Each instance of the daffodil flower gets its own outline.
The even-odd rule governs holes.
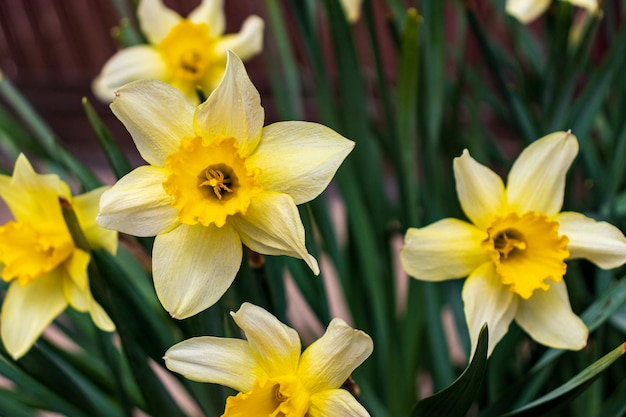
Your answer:
[[[98,202],[105,188],[100,188],[79,196],[72,197],[69,186],[56,175],[40,175],[35,172],[25,156],[21,154],[17,159],[12,177],[0,175],[0,195],[15,218],[0,227],[0,252],[1,276],[4,281],[11,282],[2,305],[0,329],[3,342],[8,352],[16,359],[24,355],[49,324],[69,305],[81,312],[88,312],[96,325],[106,331],[114,331],[114,326],[106,313],[93,298],[89,286],[87,271],[90,254],[76,247],[64,219],[61,203],[70,204],[92,249],[105,249],[114,254],[117,247],[117,233],[100,228],[95,221],[98,210]]]
[[[150,79],[162,80],[179,89],[191,103],[198,104],[197,87],[208,95],[217,86],[223,75],[226,62],[226,49],[232,50],[244,60],[252,57],[262,50],[264,21],[258,16],[250,16],[245,20],[239,33],[224,35],[225,21],[223,10],[223,0],[205,0],[185,18],[163,5],[162,0],[140,0],[137,11],[139,24],[149,43],[126,48],[119,51],[105,63],[101,73],[95,80],[92,87],[95,95],[105,102],[110,102],[114,97],[114,92],[126,83],[137,80]]]
[[[547,10],[552,1],[553,0],[507,0],[506,2],[505,9],[508,14],[514,17],[522,23],[527,24],[532,22]],[[567,1],[574,5],[587,9],[590,13],[594,13],[598,11],[598,0],[561,0],[563,1]]]
[[[174,346],[167,351],[164,358],[167,367],[191,380],[225,385],[239,391],[238,395],[227,398],[223,417],[254,416],[326,417],[331,416],[370,416],[364,407],[347,391],[340,388],[350,375],[373,351],[372,339],[363,332],[352,328],[339,318],[332,320],[323,336],[301,353],[301,343],[297,332],[260,307],[245,302],[237,312],[231,314],[236,323],[244,332],[247,340],[206,336],[189,339]]]
[[[319,273],[317,262],[305,249],[304,229],[296,205],[310,201],[323,191],[355,144],[327,127],[310,122],[281,122],[263,127],[264,111],[260,104],[260,96],[250,81],[241,60],[230,51],[224,79],[207,101],[196,108],[188,103],[178,91],[159,81],[138,81],[121,88],[110,107],[130,132],[141,155],[151,165],[138,167],[102,195],[98,224],[137,236],[157,236],[153,248],[153,275],[156,292],[165,309],[174,317],[181,319],[195,314],[214,304],[229,287],[239,269],[242,257],[242,242],[253,251],[271,255],[287,255],[304,259],[315,274]]]
[[[489,353],[507,331],[513,318],[537,342],[551,347],[575,350],[586,346],[588,331],[584,323],[572,312],[564,279],[567,259],[584,258],[605,269],[614,268],[626,262],[626,238],[617,228],[605,222],[599,222],[575,212],[560,212],[563,201],[566,173],[578,151],[578,140],[571,133],[557,132],[537,140],[521,153],[510,171],[506,188],[498,175],[472,158],[466,149],[454,162],[454,171],[459,199],[464,212],[473,224],[454,219],[444,219],[426,227],[407,231],[400,259],[407,274],[422,280],[437,281],[468,276],[462,291],[466,318],[473,346],[475,346],[482,324],[487,321],[490,335]]]

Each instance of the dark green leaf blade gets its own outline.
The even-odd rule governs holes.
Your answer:
[[[487,363],[488,333],[488,329],[485,322],[480,333],[475,353],[471,362],[462,374],[449,386],[445,389],[435,394],[420,401],[411,414],[412,417],[456,417],[463,416],[467,413],[477,394],[485,372]]]
[[[591,384],[606,369],[626,352],[626,343],[623,343],[600,359],[592,364],[560,387],[530,403],[518,409],[503,415],[500,417],[538,417],[546,415],[552,415],[555,411],[575,398]]]

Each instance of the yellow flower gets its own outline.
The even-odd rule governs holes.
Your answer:
[[[78,311],[89,312],[94,322],[100,329],[114,331],[114,325],[101,307],[92,297],[86,272],[91,255],[75,246],[62,214],[61,203],[70,204],[92,249],[103,248],[114,254],[117,247],[117,233],[100,228],[95,222],[99,200],[105,188],[100,188],[79,196],[72,197],[69,187],[55,175],[37,175],[24,155],[20,155],[17,159],[12,177],[0,175],[0,196],[5,202],[15,218],[0,227],[0,252],[1,276],[4,281],[11,282],[2,306],[0,327],[2,339],[8,352],[16,359],[24,355],[49,324],[70,305]]]
[[[507,0],[506,2],[505,9],[508,14],[514,17],[522,23],[527,24],[532,22],[547,10],[552,0]],[[599,9],[597,0],[561,0],[563,1],[567,1],[576,6],[582,7],[586,9],[591,13],[596,13]]]
[[[537,140],[522,152],[510,171],[506,188],[498,175],[472,158],[466,150],[453,162],[459,200],[464,211],[473,224],[454,219],[444,219],[423,228],[408,229],[401,255],[402,264],[409,275],[422,280],[437,281],[468,276],[462,291],[466,318],[473,346],[475,346],[482,324],[488,322],[490,337],[489,353],[504,335],[513,319],[537,342],[556,348],[581,349],[586,345],[588,331],[584,323],[572,312],[563,276],[566,270],[565,259],[585,258],[602,268],[614,268],[626,262],[626,238],[617,228],[605,222],[599,222],[575,212],[560,212],[563,201],[566,172],[579,151],[577,139],[571,133],[557,132]]]
[[[304,259],[315,273],[319,273],[317,262],[305,249],[304,230],[296,205],[310,201],[323,191],[354,144],[325,126],[306,122],[278,122],[263,128],[264,114],[259,95],[247,76],[244,66],[237,56],[230,52],[224,80],[207,100],[196,108],[188,103],[178,91],[158,81],[138,81],[121,88],[110,107],[130,132],[141,155],[150,165],[137,168],[122,179],[102,196],[98,221],[100,225],[138,236],[157,236],[153,247],[153,273],[156,292],[165,309],[174,317],[183,319],[212,306],[230,286],[239,268],[242,257],[242,242],[255,252],[272,255],[287,255]]]
[[[301,344],[297,332],[260,307],[245,302],[237,313],[231,313],[236,323],[244,332],[247,340],[206,336],[189,339],[174,346],[167,351],[164,358],[168,368],[194,381],[214,383],[230,387],[240,393],[227,399],[223,417],[256,416],[322,417],[327,416],[370,416],[349,392],[340,388],[354,370],[371,354],[373,347],[372,339],[364,332],[353,329],[340,319],[336,318],[331,321],[324,335],[301,353]]]
[[[258,16],[250,16],[245,20],[239,34],[223,35],[225,24],[223,9],[223,0],[202,0],[201,4],[184,19],[174,11],[165,7],[161,0],[140,0],[137,11],[139,23],[150,44],[133,46],[119,51],[105,64],[100,75],[93,82],[93,93],[103,101],[110,102],[114,97],[114,91],[131,81],[146,79],[161,80],[179,89],[191,103],[197,104],[199,100],[196,91],[199,86],[207,95],[215,89],[222,77],[226,62],[226,50],[231,49],[243,59],[251,58],[262,50],[264,21]]]

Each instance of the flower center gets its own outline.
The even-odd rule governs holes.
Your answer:
[[[173,27],[166,37],[161,41],[160,48],[163,57],[172,72],[172,76],[174,80],[174,84],[180,83],[192,88],[199,84],[201,84],[208,72],[211,61],[211,55],[214,45],[214,41],[209,35],[208,25],[204,24],[198,24],[194,23],[184,18],[180,23]]]
[[[232,138],[215,140],[209,144],[204,144],[202,137],[183,138],[177,152],[166,157],[165,167],[171,173],[163,184],[165,192],[174,197],[172,206],[178,209],[180,222],[191,225],[199,223],[205,226],[213,224],[221,228],[226,222],[227,217],[238,213],[245,214],[252,198],[263,190],[256,180],[261,170],[247,168],[245,159],[239,155],[236,141]]]
[[[225,410],[222,417],[240,417],[259,416],[282,417],[304,417],[308,411],[309,405],[309,393],[297,378],[290,376],[264,380],[255,382],[251,391],[227,398]]]
[[[559,223],[548,219],[545,215],[528,212],[521,216],[515,213],[496,219],[487,230],[488,236],[482,243],[483,248],[490,252],[497,271],[501,278],[503,284],[510,286],[510,290],[516,293],[525,299],[530,298],[536,289],[548,290],[549,286],[546,280],[557,282],[561,281],[566,270],[566,265],[563,261],[570,255],[567,248],[568,240],[567,236],[558,236]]]
[[[213,194],[219,199],[222,200],[222,192],[233,193],[233,189],[229,187],[235,187],[237,183],[237,178],[234,173],[230,172],[228,167],[222,164],[218,166],[212,166],[207,168],[204,172],[206,179],[200,178],[203,181],[198,185],[201,187],[205,186],[212,190]]]
[[[26,223],[10,221],[4,225],[0,227],[0,262],[3,266],[1,275],[3,280],[8,282],[16,278],[21,285],[25,285],[36,278],[54,269],[70,257],[75,248],[71,237],[67,231],[62,229],[50,230]]]

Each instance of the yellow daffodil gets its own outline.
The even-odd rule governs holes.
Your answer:
[[[0,195],[15,218],[0,227],[0,252],[1,276],[4,281],[11,282],[2,305],[0,330],[3,342],[8,352],[16,359],[24,355],[49,324],[70,305],[78,311],[89,312],[95,324],[103,330],[113,331],[114,325],[101,307],[92,297],[88,280],[87,267],[91,257],[88,253],[76,247],[64,219],[61,204],[70,204],[92,249],[103,248],[115,254],[117,246],[117,233],[100,228],[95,221],[98,210],[98,202],[105,189],[100,188],[79,196],[72,197],[69,187],[55,175],[38,175],[23,154],[17,159],[12,177],[0,175]]]
[[[164,358],[167,368],[195,381],[213,383],[229,386],[240,393],[227,399],[223,417],[254,416],[324,417],[333,416],[370,416],[364,407],[347,391],[340,388],[350,375],[373,351],[373,343],[368,335],[347,325],[343,320],[336,318],[332,320],[323,336],[301,353],[301,343],[297,332],[260,307],[245,302],[237,313],[231,313],[236,323],[244,332],[247,340],[206,336],[189,339],[174,346],[167,351]]]
[[[93,82],[93,93],[103,101],[110,102],[114,97],[114,92],[128,82],[145,79],[161,80],[179,89],[191,103],[197,104],[199,100],[195,89],[200,88],[207,95],[217,86],[223,75],[226,62],[226,49],[232,50],[244,60],[252,57],[262,50],[264,21],[258,16],[250,16],[244,22],[238,34],[223,35],[225,24],[223,9],[223,0],[205,0],[185,18],[164,6],[161,0],[140,0],[137,11],[139,24],[149,43],[130,47],[119,51],[105,64],[100,75]]]
[[[508,14],[514,17],[522,23],[527,24],[532,22],[547,10],[552,1],[553,0],[507,0],[506,2],[505,9]],[[587,9],[590,13],[594,13],[598,11],[598,0],[561,0],[563,1],[567,1],[574,5]]]
[[[355,144],[327,127],[310,122],[281,122],[263,127],[264,111],[260,104],[260,96],[250,81],[241,60],[230,51],[224,80],[207,100],[196,108],[188,103],[178,91],[159,81],[138,81],[121,88],[110,107],[130,132],[141,155],[151,165],[139,167],[123,178],[102,196],[98,224],[137,236],[157,236],[153,247],[153,273],[156,292],[165,309],[174,317],[181,319],[195,314],[214,304],[229,287],[239,269],[242,257],[242,242],[255,252],[273,255],[283,254],[304,259],[314,272],[319,273],[317,262],[307,251],[304,242],[304,229],[296,205],[310,201],[323,191]]]
[[[543,137],[527,147],[520,155],[510,171],[506,188],[499,176],[473,159],[466,150],[453,162],[459,200],[464,212],[473,224],[454,219],[444,219],[423,228],[408,230],[400,257],[408,275],[422,280],[437,281],[468,276],[462,291],[467,324],[474,347],[484,321],[488,323],[490,338],[489,353],[504,335],[513,319],[536,341],[551,347],[576,350],[586,345],[588,331],[584,323],[572,312],[563,276],[566,270],[565,259],[584,258],[605,269],[617,267],[626,262],[626,238],[617,228],[605,222],[599,222],[575,212],[560,212],[563,201],[566,173],[578,151],[578,140],[571,133],[558,132]]]

